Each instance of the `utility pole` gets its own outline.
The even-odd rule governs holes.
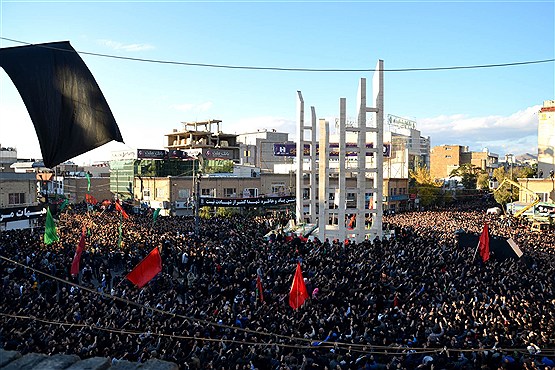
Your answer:
[[[197,172],[193,176],[193,180],[196,181],[195,192],[195,206],[194,219],[195,237],[199,239],[200,233],[200,222],[199,218],[200,202],[200,184],[202,173],[201,163],[202,157],[198,154],[198,168]]]
[[[195,202],[195,210],[194,219],[195,235],[198,239],[199,235],[199,220],[200,196],[200,176],[201,176],[200,172],[198,172],[196,178],[195,176],[196,181]]]

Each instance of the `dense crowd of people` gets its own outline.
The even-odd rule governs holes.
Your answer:
[[[555,369],[555,233],[532,233],[525,221],[486,214],[484,204],[444,210],[400,213],[383,218],[391,237],[358,243],[333,240],[290,240],[280,233],[269,239],[264,236],[281,222],[263,216],[202,219],[199,234],[195,234],[193,220],[180,217],[159,217],[155,223],[150,215],[132,215],[122,223],[122,244],[118,246],[120,217],[114,210],[88,211],[78,205],[59,214],[58,231],[61,241],[45,246],[38,231],[18,230],[0,232],[1,310],[0,348],[28,352],[76,354],[84,357],[105,356],[114,360],[144,361],[153,358],[174,362],[184,369],[448,369]],[[456,238],[456,230],[479,233],[487,221],[492,235],[514,238],[525,256],[499,262],[494,256],[485,263],[473,257],[475,248],[461,245]],[[141,289],[134,287],[124,276],[156,246],[162,251],[163,271]],[[288,297],[296,264],[300,262],[310,298],[297,311],[288,306]],[[86,231],[86,245],[79,276],[70,275],[70,268],[83,227]],[[257,275],[261,279],[262,295],[257,288]]]

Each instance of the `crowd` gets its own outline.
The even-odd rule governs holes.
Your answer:
[[[81,358],[99,356],[142,362],[154,358],[174,362],[184,369],[544,369],[555,368],[555,234],[533,234],[524,222],[487,214],[481,206],[396,214],[384,217],[384,225],[395,231],[389,239],[345,243],[335,240],[289,240],[280,234],[271,238],[264,237],[276,224],[270,217],[238,217],[202,219],[199,235],[195,234],[193,220],[179,217],[159,217],[155,224],[149,215],[133,215],[123,220],[122,244],[118,246],[120,216],[111,210],[91,212],[79,207],[60,213],[58,227],[60,242],[45,246],[38,231],[18,230],[0,232],[0,268],[2,279],[0,298],[0,348],[23,352],[78,354]],[[485,221],[489,222],[491,234],[514,239],[526,256],[501,262],[492,257],[487,263],[473,259],[474,249],[458,244],[455,230],[480,233]],[[160,247],[164,270],[141,290],[131,285],[124,276],[155,247]],[[288,296],[297,262],[300,262],[310,298],[296,312],[289,307]],[[86,252],[82,255],[80,276],[70,276],[70,268],[83,226],[86,230]],[[257,288],[257,275],[261,277],[262,295]]]

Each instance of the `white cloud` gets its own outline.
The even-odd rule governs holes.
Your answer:
[[[534,154],[537,150],[537,126],[538,120],[537,113],[541,107],[537,105],[516,112],[508,116],[495,115],[479,117],[468,117],[468,115],[460,114],[420,119],[417,126],[423,136],[431,136],[432,146],[447,144],[467,145],[472,150],[480,150],[486,147],[497,154],[514,153],[519,154],[527,152]]]
[[[209,111],[212,108],[213,104],[210,100],[206,102],[198,103],[199,104],[190,103],[186,103],[174,105],[172,107],[173,109],[184,112],[190,112],[194,113],[205,112]]]
[[[142,44],[138,43],[132,44],[125,44],[117,41],[102,39],[97,41],[100,44],[107,47],[117,51],[134,52],[141,51],[150,50],[154,49],[154,46],[149,44]]]

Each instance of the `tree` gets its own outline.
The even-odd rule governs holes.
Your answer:
[[[216,215],[217,217],[228,218],[239,213],[237,208],[235,207],[217,207],[216,210]]]
[[[478,174],[476,182],[477,182],[477,187],[480,189],[489,189],[489,175],[486,173],[480,173],[482,174]]]
[[[485,173],[485,171],[470,163],[466,163],[461,165],[457,168],[451,171],[450,176],[451,177],[457,176],[461,177],[461,181],[465,189],[477,189],[477,178],[478,174]]]
[[[199,209],[199,217],[205,219],[210,219],[211,217],[211,207],[205,206],[204,206]]]
[[[494,192],[494,198],[496,202],[504,206],[508,203],[518,199],[519,189],[510,185],[511,184],[506,184],[501,187],[498,187]],[[508,179],[515,181],[511,177],[511,172],[507,173],[504,167],[499,167],[493,170],[493,175],[500,186],[505,178],[510,178]]]
[[[414,171],[410,170],[409,175],[411,179],[411,185],[413,186],[413,190],[417,193],[420,200],[420,204],[425,207],[438,203],[441,199],[441,194],[442,182],[434,180],[431,176],[429,169],[423,166],[418,166]]]
[[[517,178],[529,178],[534,176],[534,171],[532,167],[513,167],[507,172],[504,167],[494,169],[493,175],[500,185],[504,179],[507,178],[516,182],[518,182]],[[501,188],[496,189],[494,193],[494,197],[497,203],[504,205],[511,202],[519,200],[519,191],[518,187],[513,186],[509,184],[506,184]]]

